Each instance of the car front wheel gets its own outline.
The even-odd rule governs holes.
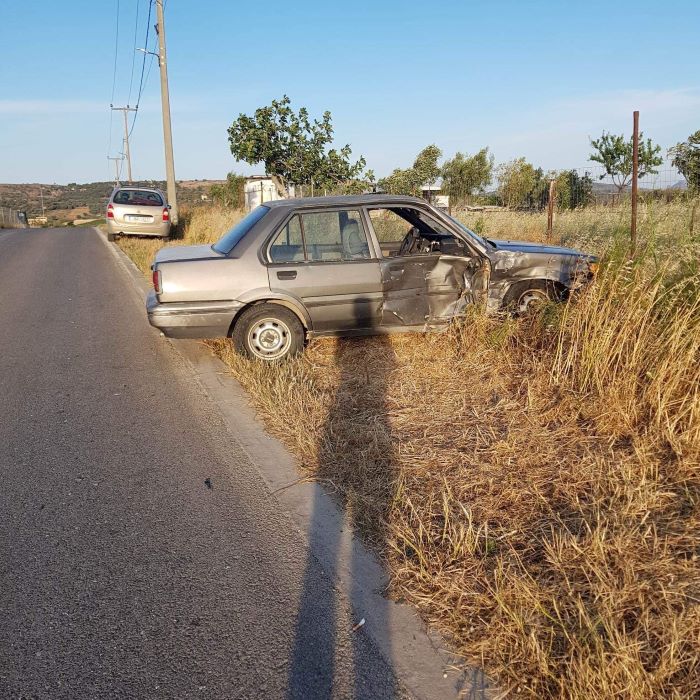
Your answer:
[[[234,325],[232,338],[236,351],[253,359],[268,361],[277,361],[289,358],[301,352],[304,344],[304,329],[297,316],[289,310],[277,304],[263,303],[251,307],[245,310]]]
[[[540,306],[550,301],[559,301],[561,297],[554,285],[550,282],[543,280],[530,280],[514,284],[508,291],[504,300],[503,305],[504,309],[510,313],[516,315],[526,315],[530,313]]]

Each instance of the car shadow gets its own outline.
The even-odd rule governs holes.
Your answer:
[[[368,560],[352,533],[362,534],[381,550],[386,540],[385,526],[396,488],[397,469],[392,431],[387,408],[387,387],[390,375],[396,366],[396,358],[389,338],[380,335],[375,337],[337,340],[333,360],[338,373],[338,380],[323,429],[317,437],[318,479],[325,488],[316,486],[309,535],[309,547],[301,596],[299,603],[288,686],[288,698],[329,697],[340,688],[351,688],[354,700],[399,697],[399,691],[390,661],[391,648],[388,614],[390,602],[367,614],[364,606],[365,596],[378,592],[361,589]],[[327,571],[339,566],[343,589],[349,598],[351,623],[333,583],[319,586],[318,565]],[[328,491],[341,503],[344,520],[335,520],[328,514]],[[368,631],[383,637],[382,654],[373,651]],[[348,657],[351,649],[352,663],[348,679]],[[366,362],[371,353],[371,365]]]

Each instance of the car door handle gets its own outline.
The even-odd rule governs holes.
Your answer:
[[[278,279],[283,280],[291,280],[296,279],[297,275],[297,270],[284,270],[282,271],[278,271],[277,274]]]

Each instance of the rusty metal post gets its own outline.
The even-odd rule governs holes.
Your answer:
[[[553,226],[554,208],[556,192],[556,183],[555,179],[550,179],[549,186],[548,209],[547,228],[546,239],[548,242],[552,240],[553,234]]]
[[[633,111],[633,155],[632,188],[631,197],[632,195],[631,210],[631,255],[635,255],[637,243],[637,203],[638,191],[639,151],[639,111]]]

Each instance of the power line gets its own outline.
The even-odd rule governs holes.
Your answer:
[[[135,23],[134,38],[131,71],[130,76],[129,91],[128,96],[127,103],[130,103],[133,81],[135,64],[138,27],[139,12],[140,0],[136,0],[136,12]]]
[[[120,1],[121,0],[117,0],[117,7],[115,27],[116,27],[115,36],[115,49],[114,54],[113,77],[113,81],[111,98],[111,102],[113,102],[114,98],[116,82],[117,67],[118,51],[119,29]]]
[[[148,55],[148,42],[150,34],[150,24],[153,0],[149,0],[148,17],[147,17],[145,38],[144,43],[144,50],[138,94],[136,102],[136,108],[129,133],[130,137],[134,128],[138,114],[138,110],[144,86],[144,78],[146,59]],[[150,64],[148,73],[150,74]],[[151,63],[153,57],[151,55]]]

